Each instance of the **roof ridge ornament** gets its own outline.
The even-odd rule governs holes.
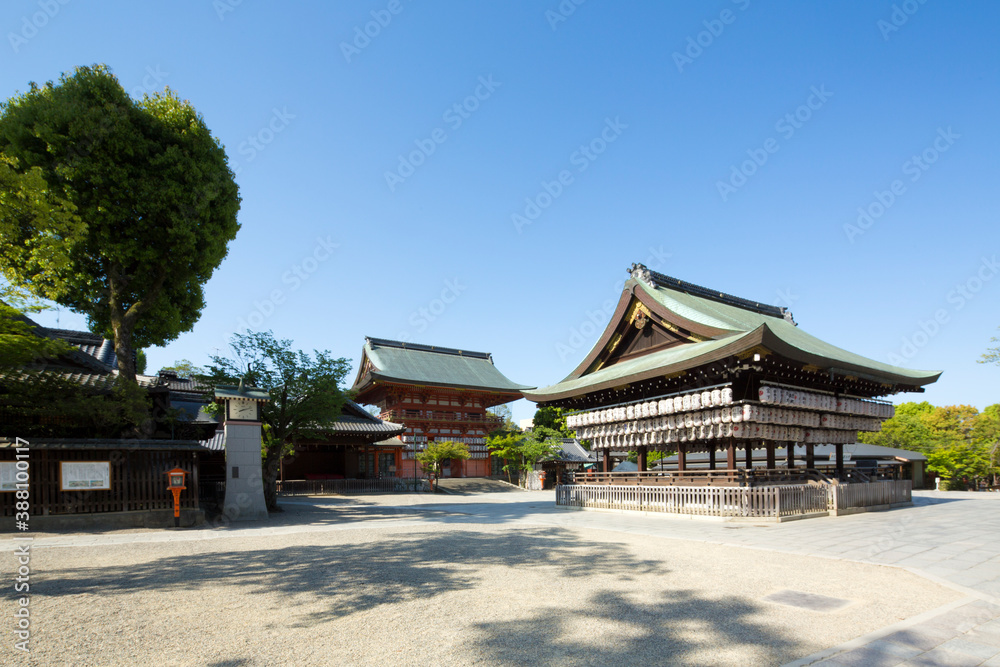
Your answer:
[[[791,311],[786,308],[781,308],[784,320],[797,327],[798,326],[793,317]]]
[[[643,264],[639,263],[633,263],[627,271],[633,279],[643,282],[651,287],[656,288],[657,285],[650,270]]]

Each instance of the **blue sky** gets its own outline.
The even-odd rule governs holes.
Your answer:
[[[684,280],[791,309],[803,329],[852,351],[910,367],[945,371],[923,397],[937,404],[999,402],[1000,369],[975,363],[1000,327],[996,180],[1000,174],[1000,56],[996,36],[1000,6],[985,2],[762,2],[751,0],[686,3],[574,1],[469,3],[398,0],[329,3],[208,0],[162,3],[7,0],[0,11],[0,94],[6,97],[82,64],[107,63],[133,95],[169,86],[194,104],[231,157],[243,197],[240,232],[207,288],[207,307],[194,330],[149,353],[150,371],[184,357],[201,364],[241,325],[271,330],[306,349],[326,349],[357,362],[366,335],[492,352],[498,368],[516,382],[541,386],[559,381],[585,356],[608,318],[628,266],[635,261]],[[82,326],[82,318],[64,310],[39,317],[49,325]],[[530,417],[535,408],[524,400],[514,404],[515,418]]]

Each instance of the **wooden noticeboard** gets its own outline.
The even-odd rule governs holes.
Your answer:
[[[110,461],[60,461],[60,491],[105,490],[110,490]]]
[[[17,473],[16,462],[0,461],[0,492],[13,492],[17,490],[17,482],[16,475]]]

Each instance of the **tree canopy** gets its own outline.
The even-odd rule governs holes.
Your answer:
[[[269,510],[277,509],[277,480],[281,458],[293,451],[296,441],[322,434],[324,425],[338,419],[347,396],[340,386],[350,369],[350,362],[343,358],[334,358],[329,351],[314,351],[312,355],[292,349],[292,340],[279,340],[270,331],[234,334],[230,344],[231,356],[212,355],[206,373],[198,378],[212,386],[245,384],[268,392],[270,401],[262,405],[260,414],[263,425],[263,472],[265,500]]]
[[[514,470],[526,472],[532,470],[538,462],[554,455],[561,449],[558,440],[563,437],[560,432],[544,426],[535,426],[529,433],[525,434],[505,432],[496,432],[487,438],[487,447],[492,455],[507,461],[503,468],[508,474],[509,481]]]
[[[416,459],[420,464],[425,473],[429,475],[433,480],[439,479],[442,471],[443,463],[450,460],[464,460],[470,458],[470,453],[466,444],[452,441],[435,441],[428,444],[426,449],[416,455]]]
[[[240,196],[223,147],[211,134],[197,110],[168,89],[133,101],[106,66],[80,67],[41,87],[31,82],[29,90],[0,104],[0,270],[12,284],[86,315],[91,329],[114,339],[121,376],[135,383],[134,349],[163,344],[193,327],[204,306],[203,286],[227,254],[228,243],[236,236]]]
[[[980,479],[997,476],[1000,472],[997,466],[996,455],[1000,438],[1000,404],[990,405],[981,412],[971,405],[935,406],[925,401],[918,403],[912,402],[899,405],[893,418],[884,422],[881,432],[859,433],[860,442],[920,452],[928,456],[928,469],[941,475],[949,488],[962,489]]]

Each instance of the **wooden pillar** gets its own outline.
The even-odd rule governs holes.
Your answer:
[[[611,472],[610,447],[603,449],[603,472],[607,473]]]
[[[709,455],[709,470],[716,470],[716,451],[713,443],[711,448],[708,453]]]
[[[787,467],[790,471],[795,468],[795,462],[794,458],[795,454],[795,442],[786,442],[786,449],[787,455],[786,457]]]
[[[805,445],[806,453],[806,467],[810,469],[815,468],[814,445],[812,443],[808,443]]]
[[[682,472],[686,470],[686,444],[682,443],[678,443],[678,471]]]
[[[748,471],[753,468],[753,449],[752,445],[749,441],[746,443],[745,454],[745,466]]]
[[[844,473],[843,446],[842,444],[835,444],[835,451],[836,467],[838,478],[843,479]]]
[[[727,448],[727,470],[736,470],[736,452],[735,441],[730,438]]]
[[[639,472],[646,472],[647,468],[647,447],[637,447],[637,463]]]
[[[766,456],[767,454],[766,464],[768,469],[771,470],[775,469],[776,465],[775,454],[775,445],[774,441],[768,441],[766,444]]]

